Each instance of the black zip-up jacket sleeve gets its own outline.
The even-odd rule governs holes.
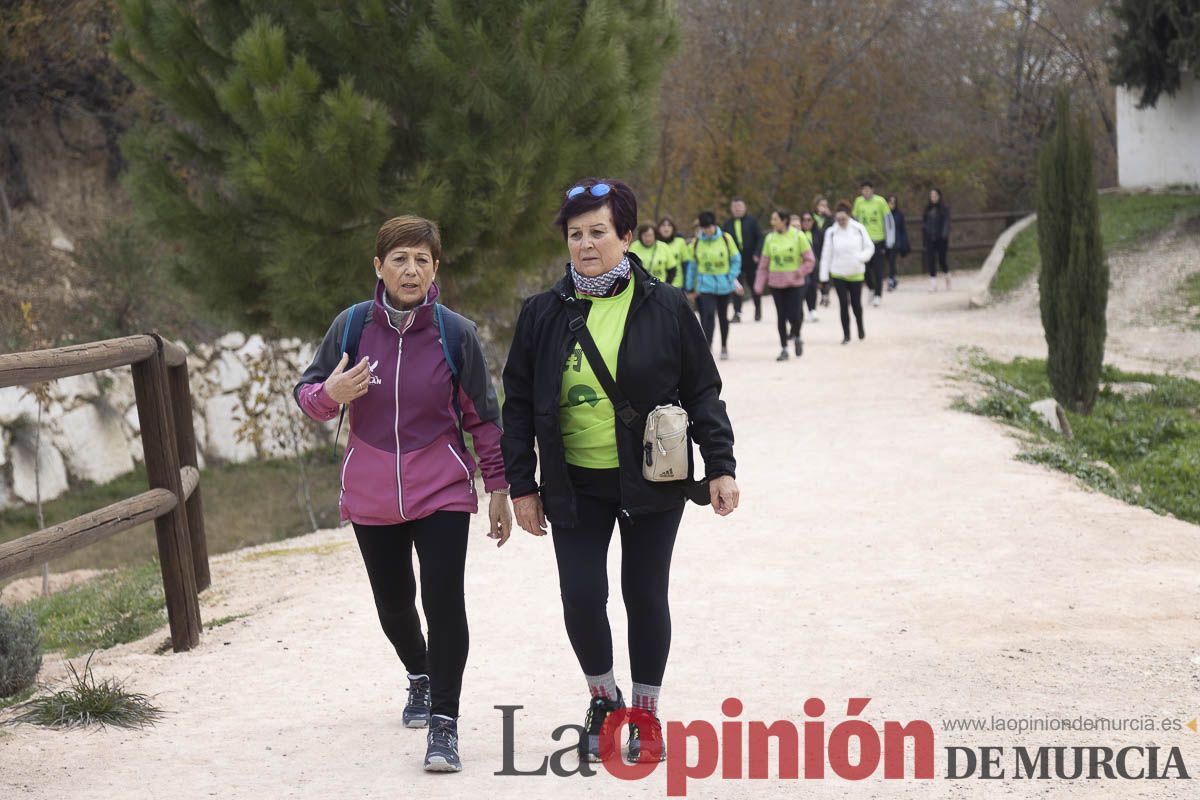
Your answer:
[[[524,303],[518,318],[502,377],[505,395],[502,414],[503,418],[501,445],[511,497],[517,498],[537,493],[538,487],[536,478],[537,458],[534,447],[535,438],[533,393],[534,389],[534,360],[531,304],[534,298],[528,298]]]
[[[686,303],[678,302],[676,310],[679,321],[682,355],[679,387],[680,403],[688,414],[693,438],[698,444],[704,463],[706,477],[735,476],[736,463],[733,454],[734,438],[725,403],[719,396],[722,386],[719,372],[698,320]]]

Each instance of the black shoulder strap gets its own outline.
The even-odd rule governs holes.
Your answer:
[[[580,345],[599,382],[613,404],[617,418],[635,433],[639,433],[640,416],[617,386],[592,337],[586,326],[586,319],[575,301],[571,300],[566,303],[570,330]]]

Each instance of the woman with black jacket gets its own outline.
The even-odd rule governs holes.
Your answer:
[[[580,757],[596,761],[612,752],[601,748],[599,732],[608,715],[626,705],[614,679],[612,638],[607,616],[607,552],[614,525],[619,526],[622,551],[622,591],[628,616],[633,709],[628,752],[633,760],[659,760],[664,756],[657,706],[670,643],[671,626],[667,595],[670,561],[691,480],[649,482],[642,475],[644,417],[658,405],[676,403],[688,413],[691,435],[699,445],[709,481],[704,497],[722,517],[738,505],[732,430],[720,393],[722,382],[703,334],[683,292],[651,277],[628,251],[638,216],[635,194],[622,181],[586,179],[568,191],[556,218],[571,256],[565,275],[550,289],[526,300],[520,313],[503,376],[505,391],[502,447],[518,525],[531,534],[544,536],[548,519],[557,561],[566,629],[592,694],[580,744]],[[615,408],[570,325],[584,328],[620,394]]]
[[[897,257],[906,258],[910,251],[910,246],[907,232],[905,216],[899,208],[896,196],[892,195],[887,198],[888,205],[892,215],[895,234],[893,247],[888,248],[886,255],[889,273],[888,282],[888,291],[894,291],[898,284],[897,275]]]
[[[925,265],[930,277],[930,292],[937,292],[936,276],[938,264],[945,277],[946,289],[950,291],[951,285],[950,273],[947,262],[947,254],[950,231],[950,211],[944,203],[939,189],[933,188],[930,192],[930,197],[922,217],[922,234]]]

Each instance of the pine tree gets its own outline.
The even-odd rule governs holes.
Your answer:
[[[369,293],[375,230],[387,217],[408,211],[439,221],[445,246],[439,281],[461,292],[480,282],[495,296],[523,270],[541,267],[559,244],[549,223],[568,183],[585,175],[618,175],[639,164],[653,143],[652,121],[661,73],[678,37],[671,4],[658,0],[503,0],[325,1],[223,0],[118,0],[125,27],[113,45],[122,67],[162,103],[161,118],[136,130],[125,140],[131,194],[145,219],[177,246],[180,277],[210,303],[252,326],[306,334],[322,331],[336,312]]]
[[[1200,0],[1119,0],[1113,5],[1118,24],[1118,32],[1114,38],[1115,51],[1110,64],[1112,83],[1141,91],[1138,108],[1153,107],[1163,93],[1172,97],[1180,87],[1185,69],[1200,78]]]
[[[1101,238],[1098,201],[1093,168],[1094,153],[1088,124],[1082,113],[1073,120],[1065,90],[1058,96],[1056,123],[1053,134],[1041,151],[1039,170],[1038,233],[1041,268],[1039,283],[1041,316],[1048,348],[1047,373],[1056,399],[1065,407],[1083,414],[1090,413],[1098,393],[1106,335],[1106,311],[1109,275]]]

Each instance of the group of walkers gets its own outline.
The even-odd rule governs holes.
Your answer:
[[[885,203],[866,182],[856,203],[816,198],[811,212],[773,211],[766,236],[738,198],[723,226],[709,210],[699,215],[691,242],[665,217],[656,226],[638,225],[637,198],[622,181],[586,179],[566,191],[555,220],[570,256],[560,279],[521,307],[503,374],[505,401],[501,410],[474,323],[440,304],[437,277],[443,245],[436,222],[410,215],[388,220],[376,234],[374,296],[336,316],[293,392],[306,415],[325,422],[349,411],[349,435],[341,467],[340,517],[353,525],[383,631],[407,671],[408,687],[400,724],[426,730],[425,770],[460,771],[458,706],[470,642],[463,590],[470,514],[478,512],[476,468],[488,497],[489,536],[503,546],[514,521],[532,536],[552,535],[566,631],[591,695],[578,741],[581,759],[598,760],[613,755],[611,730],[628,731],[626,755],[636,762],[666,758],[658,703],[672,638],[667,586],[674,545],[688,499],[726,516],[738,508],[732,426],[720,395],[723,384],[711,351],[716,326],[721,331],[721,358],[727,358],[729,328],[750,304],[761,321],[763,293],[769,288],[777,311],[781,361],[802,353],[803,306],[815,322],[819,296],[826,307],[830,286],[838,293],[844,344],[850,342],[850,312],[864,338],[861,291],[865,282],[877,306],[885,284],[884,258],[907,253],[905,224],[893,197]],[[622,592],[628,618],[630,693],[617,685],[608,610],[607,552],[615,529],[620,533]],[[935,258],[944,271],[949,214],[935,189],[922,219],[926,256],[933,281]],[[428,641],[417,610],[412,550],[416,550]],[[693,479],[692,441],[704,461],[704,479]],[[891,258],[885,285],[897,286]]]
[[[341,468],[340,516],[353,525],[383,631],[407,671],[408,689],[399,724],[426,730],[425,770],[460,771],[459,704],[469,640],[463,589],[470,513],[477,512],[476,467],[488,496],[489,535],[501,547],[509,537],[513,520],[532,536],[552,535],[566,630],[590,695],[579,739],[580,758],[593,761],[616,755],[610,730],[628,737],[625,753],[633,761],[660,761],[666,757],[658,706],[672,636],[667,587],[674,544],[688,499],[727,516],[738,507],[732,427],[720,394],[722,386],[711,348],[680,286],[684,264],[691,264],[690,281],[725,297],[733,293],[739,250],[725,245],[712,220],[691,247],[669,226],[658,226],[653,238],[637,227],[637,199],[621,181],[586,179],[564,193],[556,219],[570,258],[554,286],[524,301],[503,372],[505,400],[501,411],[474,324],[440,304],[436,282],[442,247],[437,224],[416,216],[401,216],[384,223],[375,239],[375,295],[336,316],[293,392],[299,407],[311,418],[328,422],[348,408],[349,436]],[[607,553],[614,529],[620,532],[622,592],[628,616],[630,693],[618,688],[607,611]],[[415,547],[420,570],[420,589],[428,636],[423,635],[411,554]],[[704,461],[704,480],[693,480],[692,440]],[[488,658],[510,659],[511,642]],[[714,267],[721,251],[726,271]]]
[[[664,217],[656,227],[649,223],[639,226],[637,240],[631,248],[655,278],[686,290],[700,316],[702,330],[710,347],[719,329],[721,360],[727,359],[730,325],[742,322],[742,308],[747,299],[753,304],[755,321],[762,320],[762,297],[768,287],[775,305],[780,348],[778,362],[803,354],[802,332],[805,305],[809,322],[817,322],[817,305],[828,306],[831,287],[838,295],[844,345],[851,341],[850,315],[854,317],[858,338],[865,338],[861,290],[865,283],[873,306],[881,306],[883,292],[897,289],[897,260],[911,253],[906,220],[894,195],[885,199],[875,193],[872,183],[865,180],[855,201],[839,200],[832,212],[825,196],[814,197],[811,210],[798,215],[779,208],[770,213],[770,230],[765,234],[740,197],[732,199],[729,218],[718,228],[714,212],[704,211],[696,218],[692,242],[683,241],[671,217]],[[937,269],[939,265],[949,290],[950,276],[946,258],[950,232],[950,216],[939,189],[932,189],[921,220],[922,246],[932,292],[937,290]]]

